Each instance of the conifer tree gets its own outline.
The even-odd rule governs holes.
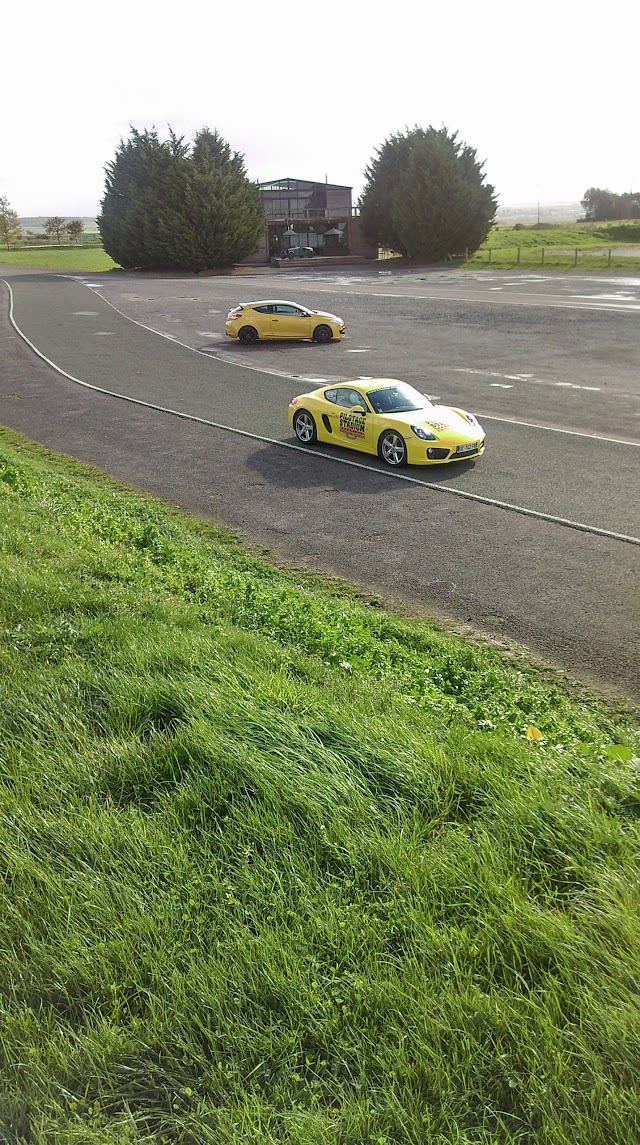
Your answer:
[[[445,129],[416,127],[404,134],[392,135],[381,147],[365,173],[366,184],[360,203],[362,226],[370,240],[409,257],[433,261],[475,250],[481,245],[490,230],[497,206],[493,187],[484,182],[483,165],[478,161],[476,151],[457,140],[457,133],[450,133]]]
[[[230,148],[217,132],[204,128],[196,135],[192,152],[188,199],[189,215],[193,222],[196,249],[194,269],[229,265],[238,262],[256,249],[265,228],[265,214],[257,185],[248,180],[242,156]]]
[[[106,188],[98,223],[106,252],[122,266],[128,268],[200,270],[236,263],[257,248],[265,225],[265,217],[258,190],[247,178],[242,157],[232,151],[219,134],[204,128],[196,137],[192,150],[170,130],[169,139],[163,142],[155,130],[139,132],[132,128],[130,140],[121,143],[115,158],[107,167]]]

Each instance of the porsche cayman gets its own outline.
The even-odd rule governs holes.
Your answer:
[[[423,465],[447,463],[477,457],[485,451],[485,432],[473,414],[457,408],[433,404],[429,397],[408,384],[394,379],[370,379],[323,387],[293,398],[288,409],[289,424],[302,444],[311,446],[317,442],[341,445],[361,452],[376,455],[389,466],[399,469],[409,463]]]

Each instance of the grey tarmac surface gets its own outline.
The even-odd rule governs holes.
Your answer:
[[[521,642],[571,671],[577,678],[639,696],[637,631],[638,547],[453,497],[429,487],[432,470],[424,484],[408,484],[376,469],[362,471],[151,410],[87,390],[57,374],[34,356],[7,324],[5,301],[2,325],[3,375],[0,420],[53,449],[76,456],[188,508],[226,522],[288,558],[350,578],[388,598],[428,613],[447,615],[492,634]],[[75,377],[176,408],[213,420],[252,429],[258,407],[257,431],[273,437],[287,436],[282,407],[300,385],[287,377],[242,368],[194,353],[131,324],[80,283],[38,275],[10,275],[16,295],[16,319],[42,352]],[[592,523],[638,535],[635,498],[622,496],[620,475],[630,491],[637,478],[637,449],[495,422],[490,427],[492,450],[478,463],[438,471],[437,482],[497,496],[506,489],[512,502],[516,479],[531,505],[564,516],[587,510]],[[164,306],[172,289],[180,305],[203,294],[201,281],[162,282]],[[350,347],[307,347],[323,351],[322,362]],[[205,333],[223,329],[222,322],[197,323]],[[292,291],[263,290],[260,296],[292,296]],[[536,466],[554,480],[533,480]],[[221,311],[237,299],[237,280],[232,295]],[[230,285],[211,279],[217,292]]]
[[[360,271],[356,274],[280,272],[280,276],[221,277],[162,280],[138,275],[97,275],[102,296],[130,316],[195,348],[204,348],[229,360],[301,377],[319,375],[335,381],[361,375],[398,376],[450,403],[470,408],[484,417],[506,417],[640,442],[640,276],[590,277],[525,275],[516,280],[512,275],[470,271],[392,274]],[[248,350],[224,338],[224,319],[231,304],[273,296],[296,299],[309,306],[333,311],[346,318],[348,338],[338,346],[265,343]]]

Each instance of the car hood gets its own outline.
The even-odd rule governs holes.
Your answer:
[[[414,411],[382,415],[391,420],[397,421],[407,425],[416,425],[432,432],[439,436],[451,434],[467,437],[472,440],[484,435],[484,430],[472,425],[451,407],[433,405]]]
[[[342,324],[342,319],[334,314],[317,310],[312,310],[311,313],[312,315],[331,320],[340,324]]]

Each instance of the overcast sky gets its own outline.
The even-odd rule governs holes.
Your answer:
[[[289,176],[352,185],[355,199],[362,189],[364,169],[386,137],[411,125],[446,127],[476,149],[502,205],[579,200],[588,186],[640,190],[638,42],[640,4],[635,0],[620,0],[607,11],[570,0],[442,2],[346,0],[336,3],[258,3],[254,0],[183,0],[170,6],[145,0],[115,0],[98,5],[62,0],[56,5],[13,3],[3,17],[0,192],[20,215],[95,215],[104,190],[104,167],[131,126],[155,127],[164,138],[169,124],[189,140],[202,125],[218,130],[233,148],[244,155],[249,178],[264,181]]]

